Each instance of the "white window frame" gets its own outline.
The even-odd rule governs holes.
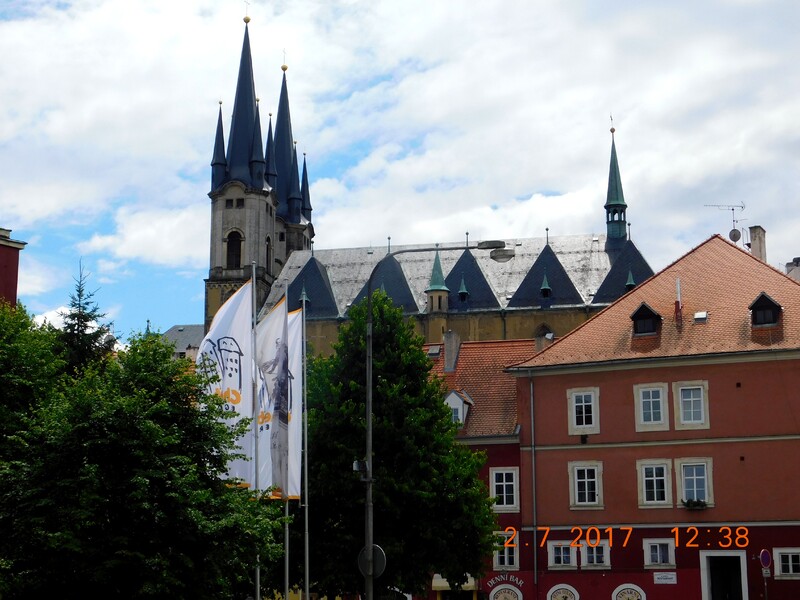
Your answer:
[[[493,553],[493,569],[496,571],[506,571],[519,570],[519,552],[520,546],[515,540],[516,546],[506,547],[501,544]],[[495,531],[494,534],[504,539],[508,539],[516,534],[503,531]],[[501,564],[501,553],[506,559],[506,564]]]
[[[685,430],[710,429],[708,382],[704,380],[690,381],[675,382],[672,384],[675,426],[675,430]],[[702,419],[698,421],[685,421],[682,406],[682,390],[691,388],[700,388],[702,396],[700,402],[702,413]]]
[[[655,570],[662,569],[676,569],[675,550],[675,542],[674,538],[644,538],[642,541],[643,546],[644,562],[643,562],[645,569],[651,569]],[[668,563],[658,563],[652,562],[650,548],[654,544],[666,544],[668,548]]]
[[[553,570],[577,570],[577,548],[573,546],[570,546],[570,540],[565,540],[561,541],[547,541],[548,569]],[[563,552],[564,548],[568,552],[570,563],[567,565],[555,563],[555,548],[560,548],[559,552]]]
[[[603,465],[602,461],[572,461],[568,463],[570,502],[570,510],[599,510],[604,508],[603,491]],[[596,502],[578,502],[578,492],[577,477],[579,469],[594,469],[596,486],[595,493]]]
[[[705,464],[706,505],[710,507],[714,505],[713,478],[713,459],[710,457],[687,457],[683,458],[675,459],[674,465],[676,476],[676,486],[677,500],[679,504],[686,500],[684,476],[683,467],[688,465],[701,464]]]
[[[787,573],[782,570],[781,555],[796,555],[800,556],[800,547],[775,547],[773,550],[775,577],[775,579],[782,579],[786,580],[791,579],[800,579],[800,570],[796,573]]]
[[[581,563],[581,569],[590,570],[597,570],[610,569],[611,567],[610,554],[610,546],[608,540],[601,540],[598,545],[593,547],[588,545],[584,540],[580,549]],[[588,560],[588,554],[598,547],[602,547],[603,551],[603,562],[601,563],[590,564]]]
[[[489,470],[490,490],[491,495],[496,498],[495,491],[495,474],[501,473],[506,474],[510,473],[513,477],[512,486],[513,484],[513,504],[509,505],[498,505],[496,502],[493,506],[495,512],[502,513],[519,512],[520,508],[519,493],[519,467],[496,467]]]
[[[566,393],[568,406],[568,431],[570,435],[598,434],[600,431],[600,423],[599,404],[600,398],[599,387],[584,387],[582,388],[574,388],[568,389]],[[591,397],[592,425],[577,425],[577,415],[575,407],[575,397],[579,396],[590,395]]]
[[[635,430],[638,432],[669,430],[670,420],[668,394],[669,387],[667,383],[659,382],[661,383],[650,383],[633,385],[635,412],[636,417]],[[645,414],[644,405],[645,400],[643,396],[645,392],[651,392],[657,390],[660,392],[661,416],[661,420],[657,421],[644,421]]]
[[[643,459],[636,462],[638,489],[638,498],[639,508],[670,508],[673,506],[672,483],[672,461],[669,459]],[[662,501],[647,500],[645,482],[646,484],[645,471],[646,467],[664,467],[665,499]]]

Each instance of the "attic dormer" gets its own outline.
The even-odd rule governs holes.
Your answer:
[[[782,311],[782,307],[763,291],[749,307],[751,314],[751,324],[755,327],[765,327],[777,325]]]
[[[448,405],[452,412],[452,420],[459,428],[464,426],[469,408],[474,403],[466,392],[461,392],[453,390],[446,395],[445,402]]]
[[[633,323],[633,335],[653,335],[658,333],[662,321],[662,317],[650,307],[646,303],[642,303],[636,311],[630,316]]]

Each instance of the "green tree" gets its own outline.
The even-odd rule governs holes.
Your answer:
[[[228,485],[223,477],[236,434],[219,418],[223,410],[221,398],[206,393],[206,383],[188,361],[172,361],[172,350],[156,335],[134,336],[127,349],[103,365],[89,365],[76,377],[62,378],[62,384],[42,394],[0,461],[0,521],[4,535],[0,539],[0,594],[6,599],[57,596],[63,598],[103,597],[124,598],[243,598],[252,593],[255,557],[269,564],[282,549],[273,536],[281,524],[279,505],[259,501],[246,489]],[[32,334],[21,329],[16,344],[25,346]],[[24,365],[13,364],[16,373],[24,372]]]
[[[94,300],[95,291],[88,291],[87,286],[88,275],[84,271],[82,263],[79,263],[79,273],[75,281],[75,289],[70,298],[68,310],[62,313],[64,323],[59,337],[64,347],[64,354],[67,365],[68,372],[72,374],[80,372],[86,365],[96,361],[110,353],[114,347],[115,341],[109,326],[100,323],[106,316]]]
[[[456,586],[465,581],[467,575],[480,576],[495,544],[495,518],[486,486],[478,476],[485,458],[455,441],[456,429],[445,403],[443,383],[430,375],[430,363],[422,348],[423,341],[384,294],[376,291],[373,303],[373,407],[374,539],[387,553],[387,568],[375,582],[376,596],[395,589],[407,593],[423,592],[433,573],[440,573]],[[311,559],[310,573],[314,590],[329,595],[355,592],[364,587],[355,559],[364,544],[365,484],[352,468],[353,460],[363,458],[365,447],[365,359],[366,302],[351,308],[349,323],[341,328],[334,356],[312,360],[309,381],[309,463]]]

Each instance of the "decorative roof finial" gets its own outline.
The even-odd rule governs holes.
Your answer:
[[[615,132],[615,128],[613,124],[613,115],[610,114],[611,126],[610,131],[612,134],[612,138]]]
[[[283,59],[284,57],[283,63],[281,67],[282,71],[285,72],[288,70],[288,67],[286,63],[286,51],[284,47],[283,52]]]
[[[244,0],[245,8],[245,12],[246,12],[245,16],[243,20],[245,24],[249,23],[251,19],[248,15],[248,10],[250,2],[246,0]]]
[[[466,237],[466,247],[470,246],[469,245],[469,233],[468,231],[465,233]]]
[[[387,240],[388,244],[387,249],[387,254],[391,252],[391,236],[387,236]]]
[[[546,227],[546,244],[549,245],[549,227]]]

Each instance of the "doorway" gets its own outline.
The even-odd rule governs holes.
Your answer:
[[[703,600],[748,600],[746,572],[746,556],[744,550],[740,551],[700,551],[700,558],[702,595]]]

